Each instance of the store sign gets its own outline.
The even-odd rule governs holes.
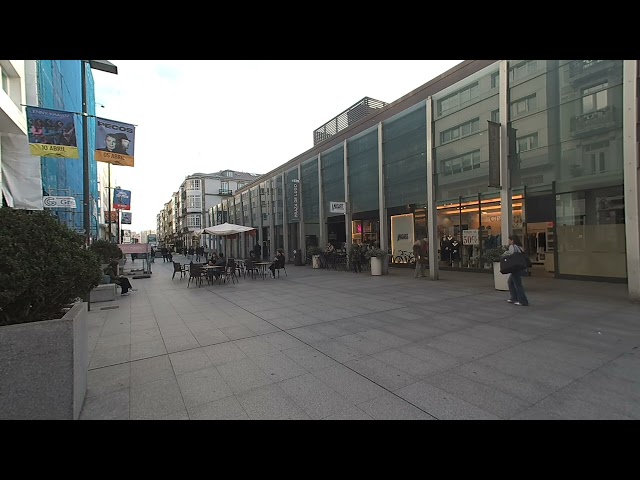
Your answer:
[[[300,187],[299,183],[299,179],[292,179],[292,209],[290,218],[290,222],[299,222],[300,220],[299,193]]]
[[[43,206],[46,208],[76,208],[76,201],[74,197],[54,196],[43,196]]]
[[[408,253],[412,253],[415,232],[414,227],[414,214],[403,214],[399,215],[391,216],[391,234],[392,232],[391,243],[392,251],[394,256],[399,255],[401,250]]]
[[[346,214],[346,202],[335,202],[331,201],[330,204],[330,211],[331,213],[335,213]]]
[[[471,229],[467,230],[463,230],[463,245],[479,245],[479,231],[476,229]]]

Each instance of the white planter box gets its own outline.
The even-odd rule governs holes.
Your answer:
[[[88,354],[87,302],[78,302],[62,319],[48,320],[0,327],[0,419],[31,420],[36,419],[67,420],[78,419],[85,397],[87,386]]]
[[[320,267],[320,256],[318,255],[312,255],[312,268],[317,269],[321,268]]]
[[[507,281],[510,274],[502,274],[500,271],[500,262],[494,262],[493,265],[494,281],[495,289],[501,291],[507,291],[509,290]]]
[[[371,257],[370,261],[371,269],[371,274],[375,276],[378,276],[382,274],[382,259],[378,257]]]

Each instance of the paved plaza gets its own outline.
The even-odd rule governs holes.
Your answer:
[[[237,284],[187,286],[187,279],[171,279],[173,267],[156,258],[151,278],[131,280],[137,291],[110,302],[92,303],[89,315],[89,366],[87,394],[80,419],[177,419],[184,420],[217,419],[413,419],[417,420],[484,419],[640,419],[640,305],[627,301],[626,285],[524,277],[530,307],[507,304],[508,292],[494,291],[492,274],[440,272],[441,280],[416,279],[409,269],[392,268],[387,276],[321,270],[287,265],[287,277],[261,279],[241,278]],[[173,260],[184,262],[184,257],[176,255]]]

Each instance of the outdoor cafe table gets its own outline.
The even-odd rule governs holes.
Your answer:
[[[271,265],[271,262],[257,262],[253,264],[259,269],[259,274],[262,275],[263,279],[267,276],[266,275],[267,266]]]
[[[226,268],[223,266],[213,265],[215,266],[208,265],[204,265],[202,268],[206,271],[207,275],[208,278],[211,284],[213,283],[213,274],[214,270],[218,269],[222,269]],[[222,277],[222,275],[221,274],[218,278],[218,283],[219,285]]]

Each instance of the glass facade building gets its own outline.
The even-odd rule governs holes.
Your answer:
[[[284,248],[289,261],[293,260],[293,249],[332,242],[336,248],[348,248],[353,243],[375,243],[390,251],[392,264],[406,261],[401,252],[409,250],[415,238],[429,238],[431,277],[439,269],[491,271],[482,256],[485,251],[507,243],[508,234],[519,234],[535,268],[548,277],[627,282],[629,262],[638,258],[636,237],[631,258],[627,252],[629,215],[624,215],[630,184],[637,204],[638,190],[630,182],[625,193],[625,162],[637,162],[637,151],[631,159],[625,144],[625,81],[637,84],[637,74],[625,76],[624,71],[637,72],[635,61],[611,60],[481,60],[465,62],[296,157],[240,191],[240,197],[251,206],[235,219],[240,223],[258,228],[258,239],[271,257],[277,248]],[[499,152],[491,140],[490,121],[500,125]],[[331,213],[330,201],[347,201],[347,214]],[[489,181],[491,170],[500,172],[498,184]],[[637,113],[637,97],[630,99]],[[264,189],[269,201],[261,198]]]

